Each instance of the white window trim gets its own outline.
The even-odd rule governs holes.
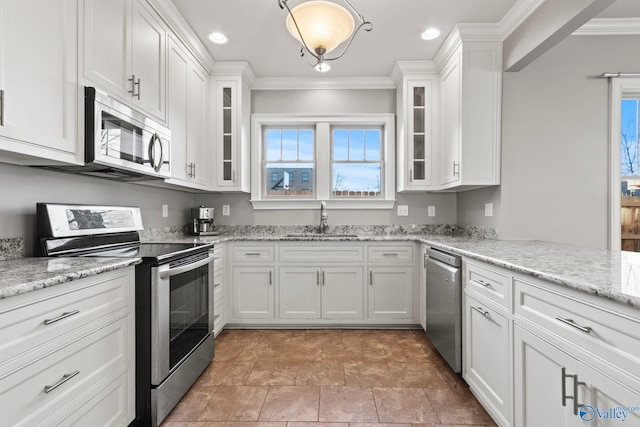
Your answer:
[[[395,177],[395,137],[394,114],[349,114],[337,116],[329,115],[292,115],[270,114],[254,114],[251,118],[251,163],[256,169],[251,178],[251,202],[254,209],[318,209],[320,201],[325,201],[328,209],[392,209],[395,203],[395,190],[396,186]],[[384,179],[383,194],[381,198],[372,199],[362,198],[331,198],[331,142],[330,127],[337,125],[347,125],[382,126],[384,143],[382,149],[384,165],[383,171]],[[265,198],[263,192],[263,126],[299,126],[313,124],[316,130],[314,149],[316,166],[315,176],[316,194],[315,198],[276,199]],[[328,141],[327,145],[319,143],[318,141]]]
[[[621,139],[621,103],[625,95],[629,95],[640,96],[640,79],[636,78],[611,78],[610,81],[610,153],[610,186],[609,233],[609,249],[613,251],[621,251],[621,230],[620,226],[621,218],[621,168],[620,161],[621,155],[620,151]]]

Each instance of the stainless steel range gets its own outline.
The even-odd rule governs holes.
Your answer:
[[[132,426],[158,426],[214,358],[213,318],[213,244],[140,243],[138,231],[143,230],[140,209],[136,207],[71,205],[38,203],[37,208],[38,231],[43,256],[86,256],[141,257],[143,262],[136,267],[136,418]]]

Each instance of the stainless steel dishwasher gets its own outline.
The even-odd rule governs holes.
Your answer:
[[[426,263],[426,310],[427,314],[426,325],[426,333],[431,342],[454,371],[460,374],[461,368],[462,351],[461,347],[462,339],[462,321],[461,314],[462,310],[461,283],[461,257],[441,250],[432,248],[428,250],[428,257]]]

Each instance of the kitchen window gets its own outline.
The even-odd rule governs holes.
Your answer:
[[[251,201],[254,209],[319,209],[319,201],[326,201],[328,209],[392,209],[395,202],[395,135],[393,114],[379,114],[328,116],[287,116],[255,113],[252,117],[252,165],[260,165],[260,171],[252,174]]]

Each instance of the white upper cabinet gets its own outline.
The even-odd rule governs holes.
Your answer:
[[[440,99],[439,118],[437,175],[436,186],[442,190],[462,190],[500,184],[501,73],[502,51],[502,42],[487,29],[487,34],[479,34],[477,26],[458,25],[451,33],[434,59],[440,76]]]
[[[209,138],[207,130],[208,94],[208,78],[206,73],[180,43],[170,37],[168,55],[168,125],[171,130],[172,142],[171,147],[172,177],[167,183],[206,190],[209,184],[210,169]]]
[[[254,79],[253,73],[246,62],[219,62],[214,65],[212,92],[212,103],[215,114],[214,134],[213,138],[215,149],[214,164],[215,176],[212,191],[243,192],[250,192],[250,123],[251,101],[251,86]]]
[[[437,119],[436,114],[437,106],[438,77],[432,62],[428,61],[398,61],[393,71],[393,76],[397,86],[397,192],[408,191],[428,191],[436,189],[432,181],[434,159],[433,140],[437,134],[436,129]]]
[[[85,0],[84,5],[84,77],[88,80],[87,85],[93,84],[113,96],[153,116],[161,122],[166,122],[166,58],[167,30],[158,14],[144,0]]]
[[[28,164],[81,163],[83,159],[82,142],[79,142],[78,104],[82,95],[77,84],[78,0],[52,0],[46,1],[22,0],[18,1],[0,1],[0,157],[7,162]]]

